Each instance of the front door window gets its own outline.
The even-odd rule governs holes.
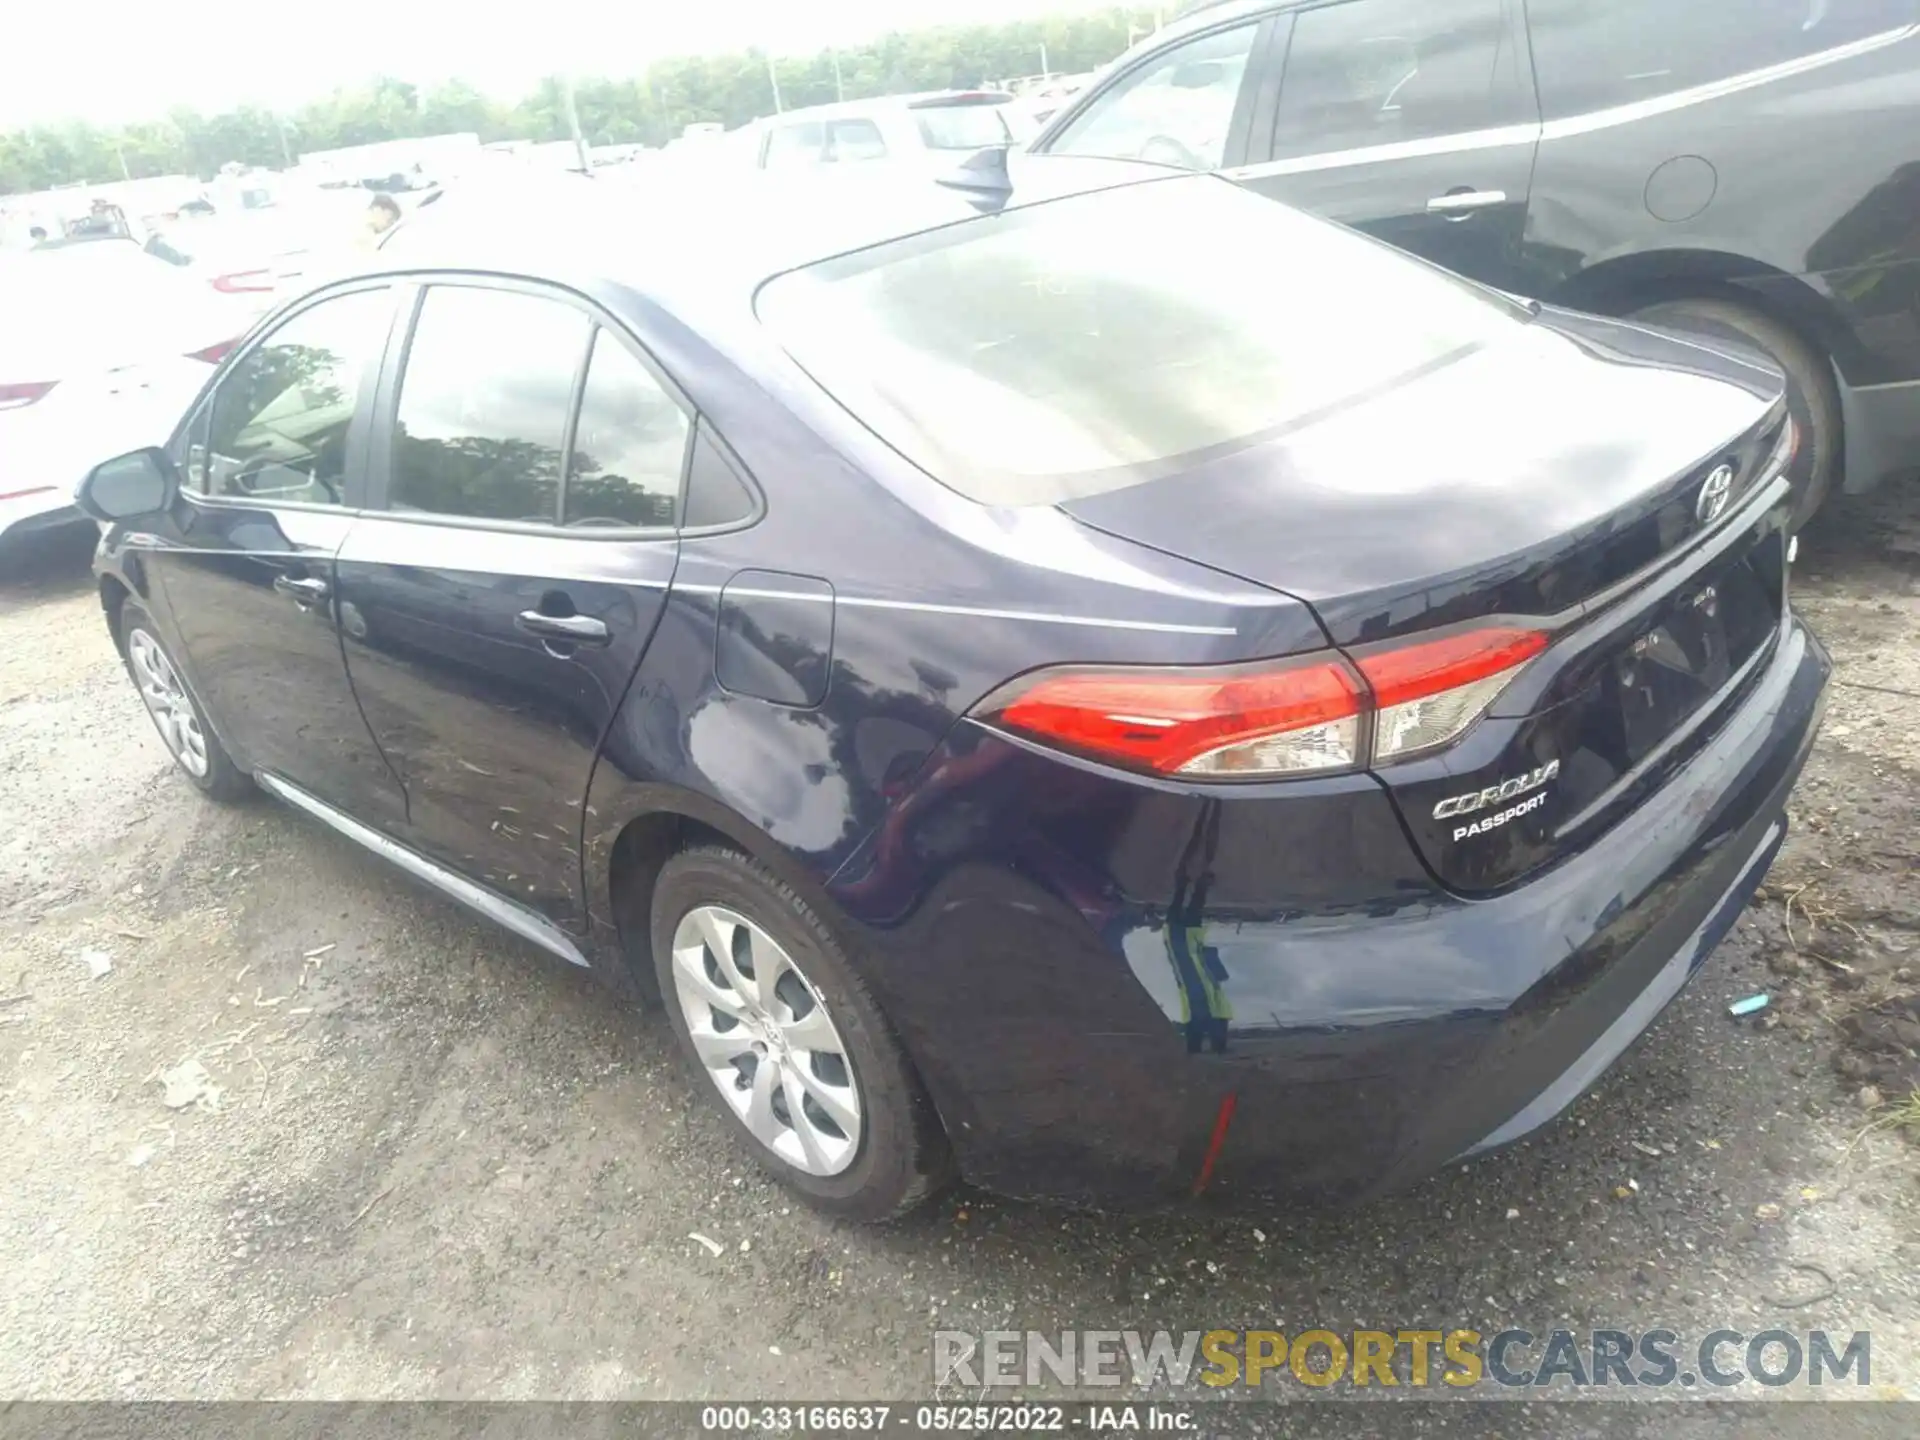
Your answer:
[[[363,378],[381,360],[390,316],[390,292],[377,289],[351,292],[325,300],[293,316],[235,364],[213,396],[205,442],[189,460],[188,484],[201,493],[279,503],[344,504],[349,434]]]

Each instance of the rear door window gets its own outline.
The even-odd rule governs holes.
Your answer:
[[[762,167],[769,169],[813,165],[820,162],[825,144],[824,126],[818,120],[776,125],[768,135],[762,157]]]
[[[1091,100],[1047,148],[1049,153],[1143,160],[1198,170],[1216,169],[1225,163],[1229,136],[1260,26],[1258,21],[1200,36],[1144,62]]]
[[[558,301],[518,291],[441,284],[425,291],[409,347],[395,415],[389,494],[390,509],[475,519],[552,525],[559,523],[562,467],[568,414],[591,323],[584,313]]]
[[[1517,106],[1521,92],[1511,82],[1515,51],[1501,0],[1349,0],[1297,13],[1286,59],[1271,154],[1278,159],[1426,139],[1491,127],[1526,118]]]
[[[889,151],[879,126],[871,119],[856,117],[827,122],[825,160],[829,162],[854,162],[884,158]]]
[[[1713,0],[1713,4],[1670,0],[1526,0],[1542,113],[1550,120],[1602,110],[1724,80],[1786,62],[1802,59],[1911,24],[1920,12],[1914,0]]]

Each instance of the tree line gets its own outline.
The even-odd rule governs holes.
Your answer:
[[[1050,71],[1068,73],[1091,69],[1113,58],[1154,24],[1151,6],[990,25],[956,25],[887,34],[869,42],[801,57],[770,57],[759,51],[662,59],[634,78],[579,78],[574,87],[581,131],[589,144],[663,144],[694,122],[718,122],[731,128],[773,111],[775,83],[784,108],[913,91],[966,87],[1040,72],[1043,49]],[[484,140],[569,138],[563,81],[550,76],[515,103],[502,102],[459,79],[428,89],[385,75],[283,114],[251,105],[208,116],[182,106],[163,118],[111,129],[77,121],[0,134],[0,194],[30,192],[63,184],[183,174],[209,179],[226,163],[281,168],[306,151],[448,133],[477,132]]]

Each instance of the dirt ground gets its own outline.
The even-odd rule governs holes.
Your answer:
[[[1859,1089],[1903,1084],[1901,995],[1920,963],[1920,490],[1842,507],[1803,541],[1797,596],[1840,664],[1829,720],[1796,806],[1796,831],[1759,904],[1655,1029],[1575,1111],[1531,1141],[1349,1214],[1206,1210],[1121,1220],[1008,1203],[962,1190],[885,1232],[815,1219],[738,1158],[672,1066],[665,1024],[629,1014],[592,983],[427,893],[313,823],[267,802],[220,809],[177,780],[109,646],[80,554],[50,555],[0,583],[0,1369],[0,1398],[897,1398],[929,1395],[932,1329],[1096,1329],[1669,1326],[1686,1334],[1781,1325],[1872,1330],[1875,1391],[1920,1398],[1920,1149],[1859,1106]],[[1776,998],[1759,1023],[1728,1018],[1728,1002],[1765,988]]]

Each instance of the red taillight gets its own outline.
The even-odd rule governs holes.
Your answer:
[[[57,381],[0,384],[0,410],[23,408],[40,400],[53,389]]]
[[[1475,722],[1524,665],[1548,645],[1546,633],[1509,627],[1488,627],[1368,652],[1355,662],[1334,651],[1249,665],[1187,669],[1073,667],[1037,672],[988,697],[973,713],[987,722],[1076,753],[1135,769],[1200,778],[1264,778],[1351,769],[1429,751],[1453,742]]]
[[[244,293],[271,293],[276,287],[274,273],[271,269],[254,269],[221,275],[210,281],[216,291],[227,294]]]
[[[232,352],[238,343],[238,339],[229,339],[195,352],[190,352],[187,357],[207,363],[217,365]]]
[[[1357,660],[1371,690],[1376,711],[1373,754],[1380,761],[1402,758],[1450,743],[1472,725],[1513,678],[1519,668],[1547,647],[1549,637],[1541,632],[1498,626],[1371,652]]]
[[[1059,670],[1041,673],[1003,700],[988,700],[995,722],[1082,753],[1162,773],[1229,775],[1269,768],[1284,758],[1275,752],[1261,765],[1263,752],[1285,750],[1288,771],[1336,768],[1354,765],[1362,692],[1358,677],[1340,658],[1315,656],[1302,662],[1203,670]]]
[[[37,486],[17,491],[0,493],[0,501],[5,501],[17,499],[32,495],[52,492],[57,487],[51,486]]]

